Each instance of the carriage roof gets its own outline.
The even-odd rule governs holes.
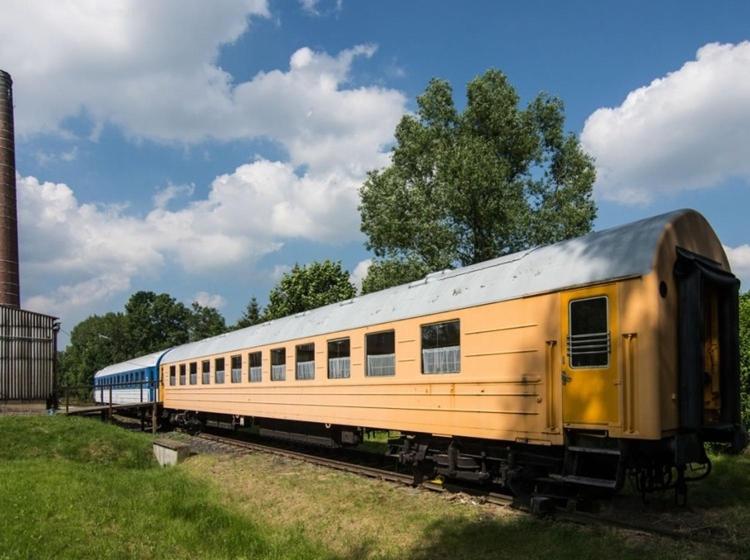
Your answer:
[[[157,367],[160,359],[165,354],[165,350],[156,352],[138,357],[118,363],[110,365],[96,372],[94,378],[112,374],[124,373],[152,367]]]
[[[174,362],[340,331],[470,307],[617,279],[644,275],[652,270],[660,239],[667,226],[686,214],[698,214],[691,210],[678,210],[572,239],[515,253],[466,267],[432,273],[417,281],[312,310],[176,347],[166,354],[165,362]]]

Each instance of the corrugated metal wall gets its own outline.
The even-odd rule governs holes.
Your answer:
[[[44,400],[55,390],[56,374],[57,318],[8,306],[0,305],[0,401],[15,400]]]

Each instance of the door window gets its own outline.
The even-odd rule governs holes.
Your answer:
[[[610,335],[608,328],[608,302],[606,296],[596,297],[571,301],[569,305],[569,323],[568,354],[570,366],[574,368],[585,368],[608,367],[611,348]]]

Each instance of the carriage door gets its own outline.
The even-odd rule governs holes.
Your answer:
[[[724,270],[716,263],[696,254],[678,247],[675,269],[679,299],[679,392],[680,428],[695,430],[710,428],[722,430],[740,423],[739,376],[738,301],[739,281],[733,274]]]
[[[561,375],[562,381],[563,422],[567,425],[597,425],[604,428],[619,423],[618,367],[616,342],[618,338],[617,315],[617,291],[615,284],[561,293],[561,319],[563,346]]]

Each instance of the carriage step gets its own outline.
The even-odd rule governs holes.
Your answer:
[[[567,450],[578,453],[604,454],[609,455],[620,456],[621,454],[620,450],[616,449],[596,447],[572,446],[568,446]]]
[[[617,485],[617,481],[615,480],[606,479],[582,476],[578,475],[567,475],[549,474],[550,478],[558,481],[577,485],[598,487],[600,488],[615,489]]]

